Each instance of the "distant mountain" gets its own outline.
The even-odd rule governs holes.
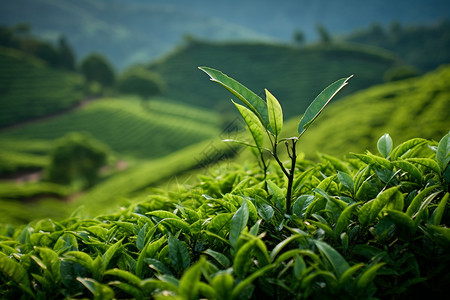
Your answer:
[[[56,40],[62,33],[74,48],[79,59],[93,51],[102,53],[114,64],[116,68],[121,69],[134,63],[148,61],[166,52],[182,42],[184,35],[189,34],[214,40],[268,40],[268,37],[232,23],[212,17],[193,14],[188,11],[168,6],[155,4],[143,4],[120,1],[58,0],[17,0],[13,1],[2,1],[0,5],[0,25],[13,25],[20,22],[26,22],[31,24],[32,32],[47,39]]]
[[[366,47],[335,43],[314,45],[300,48],[290,45],[270,43],[213,43],[198,41],[193,41],[184,47],[149,65],[148,68],[161,74],[168,86],[167,97],[193,105],[216,109],[223,113],[228,109],[235,111],[229,101],[233,97],[230,93],[216,83],[209,82],[209,77],[198,69],[198,65],[218,69],[246,86],[263,97],[265,87],[280,101],[284,108],[286,118],[300,115],[314,98],[328,85],[341,78],[354,74],[355,76],[349,85],[340,95],[350,93],[383,82],[383,77],[386,71],[397,64],[396,55],[378,48]]]
[[[291,0],[277,1],[261,0],[245,1],[235,0],[225,1],[191,0],[76,0],[17,0],[0,2],[0,25],[10,25],[20,22],[30,22],[36,34],[53,40],[60,34],[64,34],[74,47],[79,58],[93,51],[104,53],[119,70],[131,64],[147,61],[159,56],[180,43],[185,34],[217,41],[244,40],[266,40],[291,41],[295,30],[301,30],[308,41],[316,38],[316,25],[321,24],[332,34],[345,34],[358,28],[366,27],[375,22],[385,25],[395,20],[407,24],[427,23],[450,17],[450,2],[446,0],[390,0],[370,1],[348,0],[335,1],[323,0],[310,1],[306,0]]]

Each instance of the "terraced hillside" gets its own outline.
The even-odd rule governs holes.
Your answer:
[[[83,100],[83,78],[79,75],[47,68],[43,62],[34,58],[28,57],[19,51],[11,49],[0,47],[0,128],[12,125],[33,118],[45,116],[69,108]]]
[[[108,145],[115,151],[122,155],[130,156],[136,158],[154,158],[166,155],[174,151],[211,137],[216,136],[220,133],[217,114],[207,110],[192,108],[185,105],[168,102],[162,99],[153,101],[143,107],[142,102],[136,99],[104,99],[91,102],[78,110],[40,122],[37,122],[0,133],[0,139],[16,139],[21,140],[34,139],[51,141],[69,132],[78,131],[87,132],[97,139]]]
[[[367,48],[345,44],[334,44],[310,46],[303,48],[298,48],[288,45],[274,44],[212,43],[193,41],[184,47],[162,59],[149,65],[149,69],[159,72],[167,83],[169,87],[168,96],[174,99],[181,99],[185,102],[196,105],[211,108],[222,109],[224,101],[228,101],[230,97],[227,91],[218,86],[205,84],[208,77],[196,68],[200,66],[206,66],[218,69],[242,83],[255,92],[263,92],[265,87],[276,95],[285,109],[287,117],[297,116],[304,110],[319,92],[329,84],[340,78],[354,74],[355,78],[344,92],[348,94],[382,82],[384,73],[398,62],[394,55],[378,48]]]

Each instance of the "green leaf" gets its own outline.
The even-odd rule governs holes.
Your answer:
[[[309,235],[299,233],[301,234],[296,234],[289,237],[285,239],[276,245],[272,250],[270,254],[270,260],[273,261],[274,259],[283,248],[291,242],[297,239],[303,238],[308,236]]]
[[[351,154],[359,159],[369,165],[370,164],[376,165],[387,168],[391,169],[391,162],[388,160],[384,158],[374,155],[370,153],[364,154],[351,153]]]
[[[247,241],[244,245],[240,247],[235,256],[233,264],[234,273],[235,273],[237,277],[242,278],[244,278],[248,270],[248,265],[252,262],[251,258],[251,254],[254,247],[256,243],[256,239],[252,239],[252,240]]]
[[[107,284],[109,285],[115,287],[132,296],[133,296],[133,299],[144,299],[144,296],[140,288],[134,286],[124,282],[116,281],[112,281]]]
[[[125,270],[117,269],[119,268],[113,268],[115,269],[111,269],[104,272],[104,275],[109,275],[118,277],[137,287],[139,287],[141,282],[141,279],[135,275]]]
[[[407,158],[406,160],[409,162],[415,163],[423,166],[427,168],[432,170],[438,174],[440,174],[440,167],[436,161],[432,159],[426,158]]]
[[[333,268],[338,278],[340,278],[349,267],[349,265],[347,261],[332,247],[326,243],[318,240],[314,240],[313,242],[317,247],[322,255],[327,258],[328,262],[329,261]]]
[[[405,213],[401,211],[395,210],[388,210],[390,209],[386,210],[387,216],[394,222],[396,226],[403,230],[405,230],[410,234],[414,233],[416,229],[416,226],[412,218]]]
[[[334,234],[335,238],[338,238],[342,231],[347,227],[351,220],[351,215],[360,203],[355,203],[345,208],[339,216],[339,217],[334,228]]]
[[[233,103],[239,111],[240,113],[247,125],[247,127],[257,147],[260,148],[262,147],[264,135],[264,130],[260,121],[254,113],[246,107],[236,103],[233,100]]]
[[[104,270],[106,269],[110,261],[117,251],[119,251],[122,246],[122,242],[124,238],[109,247],[107,251],[104,253],[102,257],[103,269]]]
[[[409,174],[411,179],[414,179],[416,182],[421,183],[423,178],[423,177],[419,169],[411,163],[407,161],[403,160],[399,160],[391,162],[396,166],[396,167],[401,169]]]
[[[417,194],[411,202],[406,211],[406,214],[411,217],[417,213],[418,212],[421,205],[426,196],[428,196],[434,189],[438,187],[436,184],[435,186],[431,186],[426,188],[423,190],[418,194]]]
[[[158,217],[160,219],[172,218],[181,220],[181,218],[175,214],[167,211],[161,210],[154,210],[156,211],[151,211],[146,213],[146,215],[149,215]]]
[[[234,280],[233,276],[231,274],[225,273],[219,273],[212,279],[211,284],[214,289],[218,294],[221,297],[218,299],[231,299],[231,295],[233,290]]]
[[[304,260],[301,255],[296,255],[294,262],[293,272],[296,279],[300,279],[306,272],[306,264]]]
[[[314,195],[302,195],[298,197],[294,203],[292,208],[292,212],[301,218],[304,218],[305,215],[309,205],[314,201]]]
[[[269,120],[267,106],[266,102],[258,96],[253,92],[238,82],[219,71],[211,68],[205,67],[200,67],[198,68],[208,74],[213,82],[216,82],[222,85],[237,97],[255,114],[256,114],[261,123],[265,125],[265,129],[269,127]]]
[[[303,134],[322,111],[324,108],[339,91],[346,85],[347,85],[348,81],[351,77],[341,79],[335,82],[322,91],[309,106],[305,112],[298,126],[298,130],[299,136]]]
[[[364,291],[368,285],[372,282],[376,275],[376,273],[381,267],[385,265],[385,263],[378,263],[371,266],[365,270],[364,271],[358,278],[358,280],[356,284],[357,289],[361,291]]]
[[[266,272],[270,270],[276,266],[272,264],[259,269],[250,275],[245,278],[244,280],[240,281],[238,285],[236,285],[232,291],[232,298],[230,299],[239,299],[239,296],[244,290],[247,287],[256,279],[261,276]]]
[[[265,91],[266,93],[266,98],[268,109],[269,122],[272,129],[272,132],[276,135],[274,136],[279,136],[281,132],[283,124],[283,115],[281,106],[277,99],[266,89]]]
[[[138,236],[137,234],[136,247],[139,249],[141,252],[145,245],[145,242],[146,230],[148,223],[144,223],[146,224],[139,230]]]
[[[444,172],[445,167],[446,168],[450,161],[450,132],[449,132],[441,139],[437,147],[436,160],[440,168],[441,172]]]
[[[6,256],[0,256],[0,270],[11,280],[18,285],[21,289],[34,298],[34,295],[30,287],[30,283],[26,269],[21,265],[13,259]]]
[[[66,259],[68,259],[77,263],[94,273],[94,262],[93,260],[88,254],[81,251],[70,251],[65,254]]]
[[[448,200],[450,195],[449,193],[446,193],[442,199],[439,203],[438,206],[435,211],[432,224],[435,225],[440,225],[442,219],[446,206]]]
[[[208,249],[203,252],[204,253],[209,255],[212,257],[218,262],[225,268],[228,268],[231,264],[230,260],[223,254],[219,252],[215,251],[211,249]]]
[[[393,145],[392,139],[388,133],[387,133],[380,137],[380,138],[377,143],[377,147],[380,154],[385,158],[387,158],[389,155],[392,149],[392,145]]]
[[[339,279],[339,285],[343,287],[346,285],[348,281],[352,280],[352,278],[353,274],[364,266],[364,263],[359,263],[352,266],[345,271]]]
[[[353,195],[354,192],[354,183],[352,177],[348,174],[344,172],[340,172],[340,170],[337,175],[339,180],[343,186],[349,190]]]
[[[279,207],[281,206],[281,207],[285,208],[285,196],[281,188],[273,182],[271,180],[267,180],[267,186],[270,194],[273,195],[272,201]]]
[[[199,261],[187,269],[183,274],[179,282],[178,293],[183,296],[184,299],[191,300],[197,299],[198,291],[198,284],[200,280],[201,273],[205,260],[202,256]]]
[[[85,278],[77,277],[77,280],[83,284],[94,296],[94,299],[113,299],[114,297],[114,293],[112,289],[106,285],[100,283],[93,279],[89,278]]]
[[[176,270],[181,271],[185,270],[190,264],[190,256],[187,248],[185,244],[177,239],[177,238],[171,235],[168,239],[169,251],[169,258],[173,266]]]
[[[241,206],[236,212],[233,216],[232,219],[230,233],[229,237],[230,243],[234,249],[241,232],[247,225],[248,220],[249,216],[249,212],[247,203],[244,198],[242,202]]]
[[[256,202],[255,204],[258,214],[265,222],[269,222],[272,217],[273,217],[274,213],[274,209],[269,205],[261,201],[262,202]],[[258,200],[258,197],[257,198]]]
[[[414,148],[424,144],[427,143],[427,140],[420,138],[415,138],[404,142],[395,148],[391,153],[391,158],[392,160],[396,160],[400,157],[410,152]]]

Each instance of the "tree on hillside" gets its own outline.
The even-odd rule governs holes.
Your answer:
[[[75,70],[75,56],[65,37],[61,36],[58,41],[59,61],[59,65],[60,67],[71,71]]]
[[[166,87],[165,83],[161,77],[158,73],[152,72],[144,68],[140,67],[134,67],[124,72],[118,81],[118,87],[120,92],[126,94],[135,94],[140,96],[144,101],[150,97],[160,95],[164,91]]]
[[[319,36],[321,42],[324,43],[330,43],[332,39],[331,40],[331,36],[328,31],[323,25],[320,24],[316,26],[316,29]]]
[[[99,168],[105,165],[110,151],[108,147],[88,135],[77,133],[70,133],[57,140],[51,154],[50,163],[46,170],[46,177],[49,181],[61,184],[70,184],[75,183],[85,187],[90,187],[95,184],[98,178],[98,172]]]
[[[85,77],[88,83],[97,83],[105,87],[113,87],[115,83],[115,76],[114,69],[104,56],[100,54],[96,53],[92,53],[83,59],[80,65],[80,71]]]
[[[305,42],[305,35],[303,31],[301,30],[295,30],[293,37],[295,44],[299,46],[303,45]]]

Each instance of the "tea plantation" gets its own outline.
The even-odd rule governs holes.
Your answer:
[[[2,109],[0,111],[0,128],[8,126],[34,118],[46,116],[72,107],[83,100],[84,96],[83,88],[84,82],[80,75],[57,70],[46,67],[44,62],[32,57],[29,57],[17,50],[0,47],[0,104]],[[27,107],[26,111],[22,107]]]
[[[22,227],[2,226],[0,230],[0,296],[7,299],[58,299],[62,298],[131,299],[199,299],[292,299],[369,299],[381,298],[404,299],[418,295],[439,296],[448,291],[450,256],[449,173],[450,133],[438,143],[416,137],[395,147],[388,143],[378,143],[380,154],[355,154],[348,160],[329,158],[315,164],[307,161],[298,161],[295,168],[294,200],[291,214],[286,214],[283,204],[285,185],[284,175],[272,165],[266,178],[271,188],[266,189],[260,168],[236,165],[223,172],[202,176],[199,184],[175,193],[161,191],[145,200],[122,208],[114,213],[86,219],[75,213],[72,217],[59,221],[44,219]]]

